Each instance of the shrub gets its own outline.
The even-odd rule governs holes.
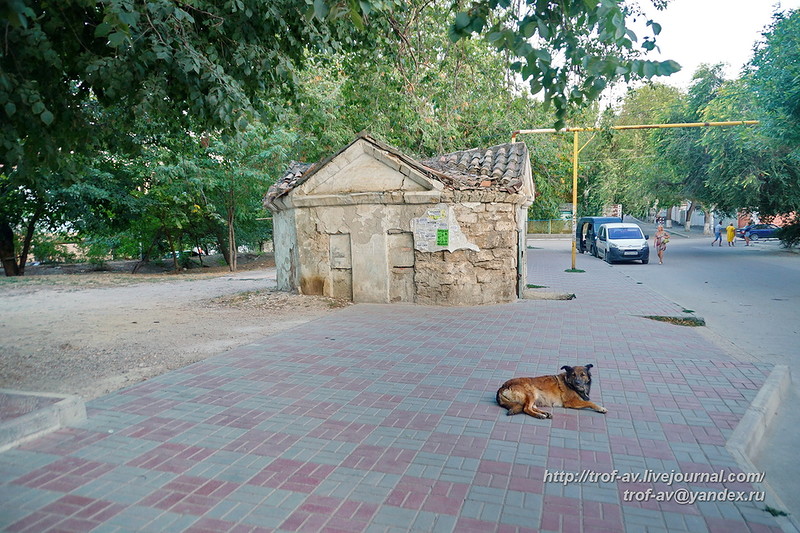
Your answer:
[[[783,246],[787,248],[797,246],[800,242],[800,220],[796,215],[791,223],[782,227],[776,234],[776,235],[780,240]]]

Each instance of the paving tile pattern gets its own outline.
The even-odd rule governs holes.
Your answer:
[[[568,484],[544,481],[545,472],[692,472],[741,471],[723,446],[770,371],[767,365],[738,363],[691,329],[641,318],[645,314],[679,315],[683,309],[626,278],[623,270],[583,259],[587,273],[564,273],[570,256],[551,251],[529,250],[530,281],[578,294],[573,301],[523,301],[508,305],[466,308],[360,305],[95,400],[88,405],[89,419],[79,427],[64,429],[0,454],[0,529],[12,532],[75,531],[440,531],[444,532],[607,531],[780,531],[761,503],[709,502],[681,505],[671,502],[623,502],[625,490],[670,490],[664,483],[586,482]],[[563,364],[595,364],[592,399],[610,409],[608,414],[553,408],[553,420],[538,420],[522,415],[507,417],[493,399],[499,384],[513,376],[557,373]],[[693,490],[753,490],[747,483],[678,486]]]

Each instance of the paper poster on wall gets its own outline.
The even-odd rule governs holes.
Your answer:
[[[427,210],[424,216],[411,220],[411,226],[414,237],[414,248],[420,251],[429,252],[447,250],[451,252],[461,249],[467,249],[479,251],[479,247],[469,241],[461,229],[455,217],[452,206],[441,204]]]

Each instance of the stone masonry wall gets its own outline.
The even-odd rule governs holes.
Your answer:
[[[431,253],[415,251],[415,269],[416,303],[431,305],[475,305],[511,302],[516,299],[517,275],[517,210],[515,205],[510,203],[491,203],[465,201],[454,204],[454,210],[461,229],[468,239],[479,247],[480,251],[464,250],[435,252]]]

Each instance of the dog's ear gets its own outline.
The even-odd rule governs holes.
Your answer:
[[[593,367],[593,364],[590,363],[585,365],[585,369],[589,370],[590,369]]]
[[[562,366],[561,369],[566,371],[568,375],[569,374],[573,374],[574,372],[574,368],[570,366],[564,365],[566,366]]]

